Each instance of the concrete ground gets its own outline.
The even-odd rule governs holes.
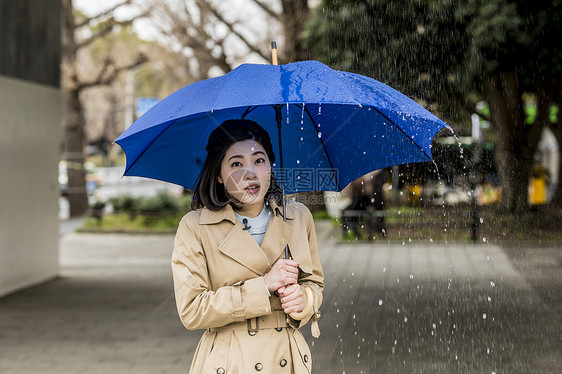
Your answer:
[[[314,373],[562,373],[561,289],[562,283],[561,249],[556,247],[511,247],[506,250],[494,245],[418,244],[393,245],[372,243],[343,244],[336,241],[328,222],[317,222],[321,257],[326,277],[326,286],[320,339],[311,339],[308,325],[303,330],[313,350]],[[49,373],[186,373],[201,332],[189,332],[182,327],[176,314],[169,261],[173,245],[173,237],[168,235],[104,235],[67,233],[61,237],[61,275],[59,279],[0,299],[0,374]]]

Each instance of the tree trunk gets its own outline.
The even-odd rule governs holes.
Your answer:
[[[281,0],[283,11],[281,20],[283,24],[285,38],[286,62],[293,62],[307,60],[308,59],[308,53],[304,48],[302,40],[302,36],[305,24],[309,17],[310,12],[307,0]]]
[[[545,122],[543,118],[544,95],[540,95],[537,105],[537,120],[531,125],[525,125],[525,116],[522,98],[518,83],[518,78],[516,72],[502,72],[489,78],[485,85],[484,90],[490,106],[491,120],[495,127],[495,149],[494,156],[502,187],[502,196],[500,207],[503,211],[517,212],[528,208],[528,186],[533,164],[533,157],[538,145],[541,132]]]
[[[77,72],[77,60],[76,56],[77,46],[75,38],[75,27],[72,4],[72,0],[63,0],[61,4],[62,15],[61,46],[62,75],[61,79],[62,95],[63,135],[64,157],[67,163],[69,213],[70,217],[76,217],[84,215],[88,208],[88,200],[85,179],[83,146],[84,142],[83,125],[84,121],[80,99],[80,91],[77,87],[79,82]]]
[[[88,201],[85,177],[84,160],[85,162],[84,149],[84,145],[85,141],[83,127],[83,115],[79,95],[79,90],[75,90],[63,91],[62,99],[63,97],[64,129],[64,142],[65,158],[67,163],[68,185],[68,198],[70,213],[70,217],[76,217],[84,215],[88,209]]]

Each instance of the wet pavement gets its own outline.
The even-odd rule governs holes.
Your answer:
[[[339,243],[331,236],[335,233],[328,222],[317,222],[321,258],[327,278],[320,339],[311,339],[308,325],[303,330],[313,350],[314,373],[562,373],[562,330],[561,326],[562,256],[560,248],[523,246],[503,248],[493,245],[427,244]],[[201,332],[189,332],[182,327],[176,314],[169,263],[173,244],[173,235],[73,234],[65,231],[61,237],[61,277],[55,280],[0,299],[0,373],[11,374],[40,373],[186,373]]]

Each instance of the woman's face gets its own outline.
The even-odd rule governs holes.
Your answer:
[[[258,142],[254,140],[243,140],[235,143],[228,148],[221,164],[221,170],[220,174],[217,178],[219,182],[224,184],[228,194],[245,207],[252,205],[259,206],[260,210],[264,202],[265,196],[269,188],[271,179],[271,166],[270,161],[262,145]]]

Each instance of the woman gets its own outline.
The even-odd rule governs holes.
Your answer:
[[[271,167],[275,159],[269,135],[261,126],[251,120],[227,120],[211,133],[206,149],[208,154],[193,195],[192,210],[181,221],[178,228],[172,262],[177,307],[182,322],[187,329],[206,329],[196,350],[190,372],[194,374],[252,373],[262,371],[266,373],[310,373],[312,366],[310,350],[298,328],[312,320],[313,336],[318,337],[317,321],[320,315],[318,311],[322,300],[323,274],[318,256],[316,234],[311,213],[303,204],[287,203],[286,222],[283,221],[281,194]],[[306,299],[303,287],[309,287],[314,294],[313,310],[301,320],[293,320],[288,314],[302,312]],[[286,245],[288,245],[292,259],[284,259]]]

